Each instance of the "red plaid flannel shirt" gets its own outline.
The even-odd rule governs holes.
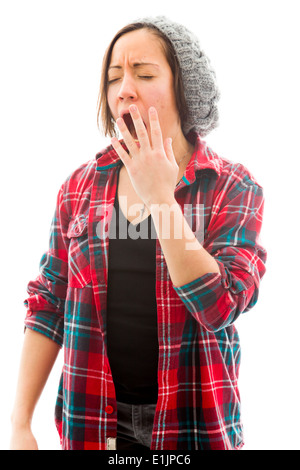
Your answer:
[[[159,352],[158,375],[159,391],[153,429],[151,450],[239,449],[243,444],[243,428],[241,423],[238,378],[240,358],[240,344],[234,322],[240,314],[251,309],[257,303],[260,281],[265,272],[266,251],[260,244],[259,236],[262,223],[264,199],[262,188],[244,166],[219,157],[196,134],[195,139],[195,151],[175,192],[175,197],[180,206],[203,204],[204,247],[218,262],[221,274],[208,273],[183,286],[175,288],[170,279],[166,263],[158,239],[156,243],[156,290]],[[93,159],[76,170],[61,186],[51,229],[49,249],[41,259],[39,276],[28,284],[26,326],[45,335],[64,348],[64,364],[56,404],[55,417],[63,449],[110,449],[114,447],[117,431],[117,405],[106,345],[106,304],[108,271],[109,229],[116,192],[117,170],[122,163],[112,147],[108,147]],[[191,215],[193,225],[200,213],[196,210]]]

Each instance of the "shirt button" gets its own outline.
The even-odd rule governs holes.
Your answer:
[[[111,405],[107,405],[105,408],[105,412],[108,414],[112,414],[114,411],[113,407]]]
[[[28,309],[27,311],[27,315],[28,317],[32,315],[32,310]]]

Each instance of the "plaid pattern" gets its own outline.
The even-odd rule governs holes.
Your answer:
[[[259,240],[262,221],[264,200],[262,188],[244,166],[219,157],[196,135],[196,148],[182,180],[175,192],[177,201],[181,206],[203,204],[204,237],[203,246],[218,262],[221,274],[209,273],[185,285],[175,288],[170,279],[166,263],[158,239],[156,254],[156,285],[159,351],[158,377],[159,393],[154,423],[151,450],[239,449],[243,444],[243,431],[240,416],[240,400],[237,380],[240,361],[240,346],[237,332],[233,323],[241,313],[248,311],[257,302],[260,280],[265,272],[266,253]],[[108,276],[109,227],[116,193],[117,171],[121,161],[112,147],[108,147],[93,160],[81,166],[65,182],[59,191],[55,213],[51,229],[49,251],[42,257],[39,276],[28,284],[26,326],[45,335],[64,347],[64,363],[55,411],[56,422],[63,449],[107,449],[117,434],[117,412],[114,386],[106,350],[106,299]],[[191,216],[193,225],[198,213],[195,209]]]

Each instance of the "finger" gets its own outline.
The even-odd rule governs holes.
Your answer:
[[[155,108],[151,107],[150,109],[149,107],[149,117],[151,134],[152,148],[155,149],[162,149],[163,147],[163,141],[161,129],[159,121],[158,114]]]
[[[116,121],[118,127],[122,135],[122,136],[131,156],[136,156],[137,154],[138,148],[135,141],[127,127],[125,122],[122,118],[118,118]]]
[[[165,152],[169,161],[174,162],[176,163],[176,159],[173,151],[172,144],[172,138],[167,138],[165,141],[164,146]]]
[[[119,141],[116,137],[114,137],[111,139],[111,143],[113,147],[126,167],[128,167],[129,164],[130,166],[131,159],[130,157],[123,147]]]
[[[138,109],[136,105],[132,105],[128,107],[134,124],[137,136],[139,142],[141,147],[146,150],[146,149],[150,148],[150,144],[148,134],[145,125]]]

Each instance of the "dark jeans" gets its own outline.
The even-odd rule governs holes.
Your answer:
[[[151,445],[153,424],[156,406],[156,404],[136,405],[122,403],[118,402],[117,405],[117,442],[116,444],[117,450],[149,450]]]

